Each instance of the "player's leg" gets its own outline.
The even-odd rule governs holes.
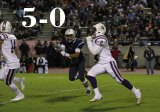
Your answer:
[[[94,98],[89,101],[96,101],[101,99],[102,97],[102,96],[97,86],[96,74],[97,75],[105,72],[105,70],[101,64],[97,64],[95,65],[89,70],[87,76],[88,74],[87,78],[88,76],[88,79],[90,82],[95,94]]]
[[[89,86],[88,81],[85,77],[85,59],[83,59],[79,64],[78,66],[79,78],[83,85],[86,89],[87,90],[87,94],[90,94],[91,92],[91,88]]]
[[[135,88],[129,81],[123,78],[119,70],[115,61],[111,61],[110,63],[106,64],[105,69],[106,67],[106,70],[116,81],[124,86],[133,92],[137,99],[137,104],[139,104],[141,100],[141,94],[140,90]]]
[[[14,81],[12,81],[15,75],[15,69],[6,69],[6,74],[7,72],[5,80],[7,86],[8,85],[11,89],[12,91],[16,93],[16,97],[13,99],[12,100],[12,101],[16,101],[21,100],[25,97],[24,96],[20,91],[17,86],[12,82]]]
[[[14,77],[13,80],[13,82],[17,82],[21,87],[22,90],[24,90],[25,86],[25,81],[24,83],[25,79],[24,77],[22,78]]]
[[[4,81],[4,80],[6,76],[5,75],[5,70],[3,66],[1,70],[0,68],[0,80]]]
[[[69,69],[69,80],[72,81],[79,79],[79,75],[77,74],[78,70],[78,66],[71,66]]]

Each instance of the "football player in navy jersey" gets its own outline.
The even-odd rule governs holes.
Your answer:
[[[72,81],[79,79],[83,84],[86,89],[88,94],[92,93],[91,92],[91,90],[88,84],[88,82],[84,75],[85,73],[85,62],[86,62],[85,58],[81,49],[83,48],[84,44],[84,42],[82,40],[75,37],[75,31],[72,29],[68,29],[67,31],[66,29],[65,36],[65,42],[64,40],[61,44],[61,48],[62,50],[61,52],[62,56],[68,57],[71,61],[69,71],[69,80]]]
[[[108,41],[108,40],[105,35],[106,31],[106,27],[101,23],[99,23],[95,25],[92,27],[96,30],[95,31],[93,36],[89,36],[86,38],[87,42],[87,45],[90,51],[93,55],[95,55],[99,54],[99,61],[88,71],[87,75],[90,82],[94,90],[95,96],[89,101],[94,101],[101,100],[102,96],[97,86],[97,83],[96,76],[103,73],[107,73],[106,72],[119,83],[126,87],[127,88],[132,91],[137,99],[137,104],[139,104],[141,100],[141,94],[140,90],[135,88],[129,81],[123,78],[117,66],[117,64],[115,60],[112,56],[110,52]]]

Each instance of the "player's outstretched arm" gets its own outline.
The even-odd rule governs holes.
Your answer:
[[[88,36],[86,39],[87,41],[87,45],[91,53],[94,55],[98,54],[102,49],[102,47],[95,44],[96,45],[93,45],[92,40],[92,36]]]

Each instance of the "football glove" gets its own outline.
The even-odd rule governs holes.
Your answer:
[[[61,55],[66,57],[70,57],[71,56],[67,53],[63,51],[61,51]]]
[[[86,39],[88,41],[92,41],[93,36],[87,36]]]

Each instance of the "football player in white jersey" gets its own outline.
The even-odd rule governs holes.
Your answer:
[[[10,100],[12,101],[16,101],[21,100],[25,97],[24,96],[15,84],[14,82],[16,82],[14,81],[18,82],[21,86],[23,90],[24,86],[23,79],[14,77],[15,75],[16,69],[20,68],[20,63],[18,58],[16,54],[16,42],[17,40],[15,36],[11,34],[12,26],[10,22],[8,21],[3,21],[0,25],[0,40],[2,45],[1,46],[1,50],[2,54],[6,61],[5,65],[1,68],[0,73],[0,79],[4,81],[8,87],[16,93],[16,97]]]
[[[107,73],[119,83],[126,87],[127,88],[132,91],[137,99],[137,104],[140,104],[141,98],[141,94],[140,90],[135,88],[129,81],[123,78],[117,66],[117,64],[113,57],[112,56],[110,52],[109,46],[108,43],[107,37],[105,36],[106,28],[102,23],[99,23],[93,26],[93,27],[95,30],[95,32],[93,36],[89,36],[86,38],[87,42],[87,45],[90,51],[93,55],[95,55],[99,54],[99,61],[88,71],[87,75],[90,82],[94,90],[95,96],[90,100],[91,102],[99,100],[103,99],[102,98],[102,96],[97,86],[97,81],[95,77],[100,74],[104,73],[108,72]]]

